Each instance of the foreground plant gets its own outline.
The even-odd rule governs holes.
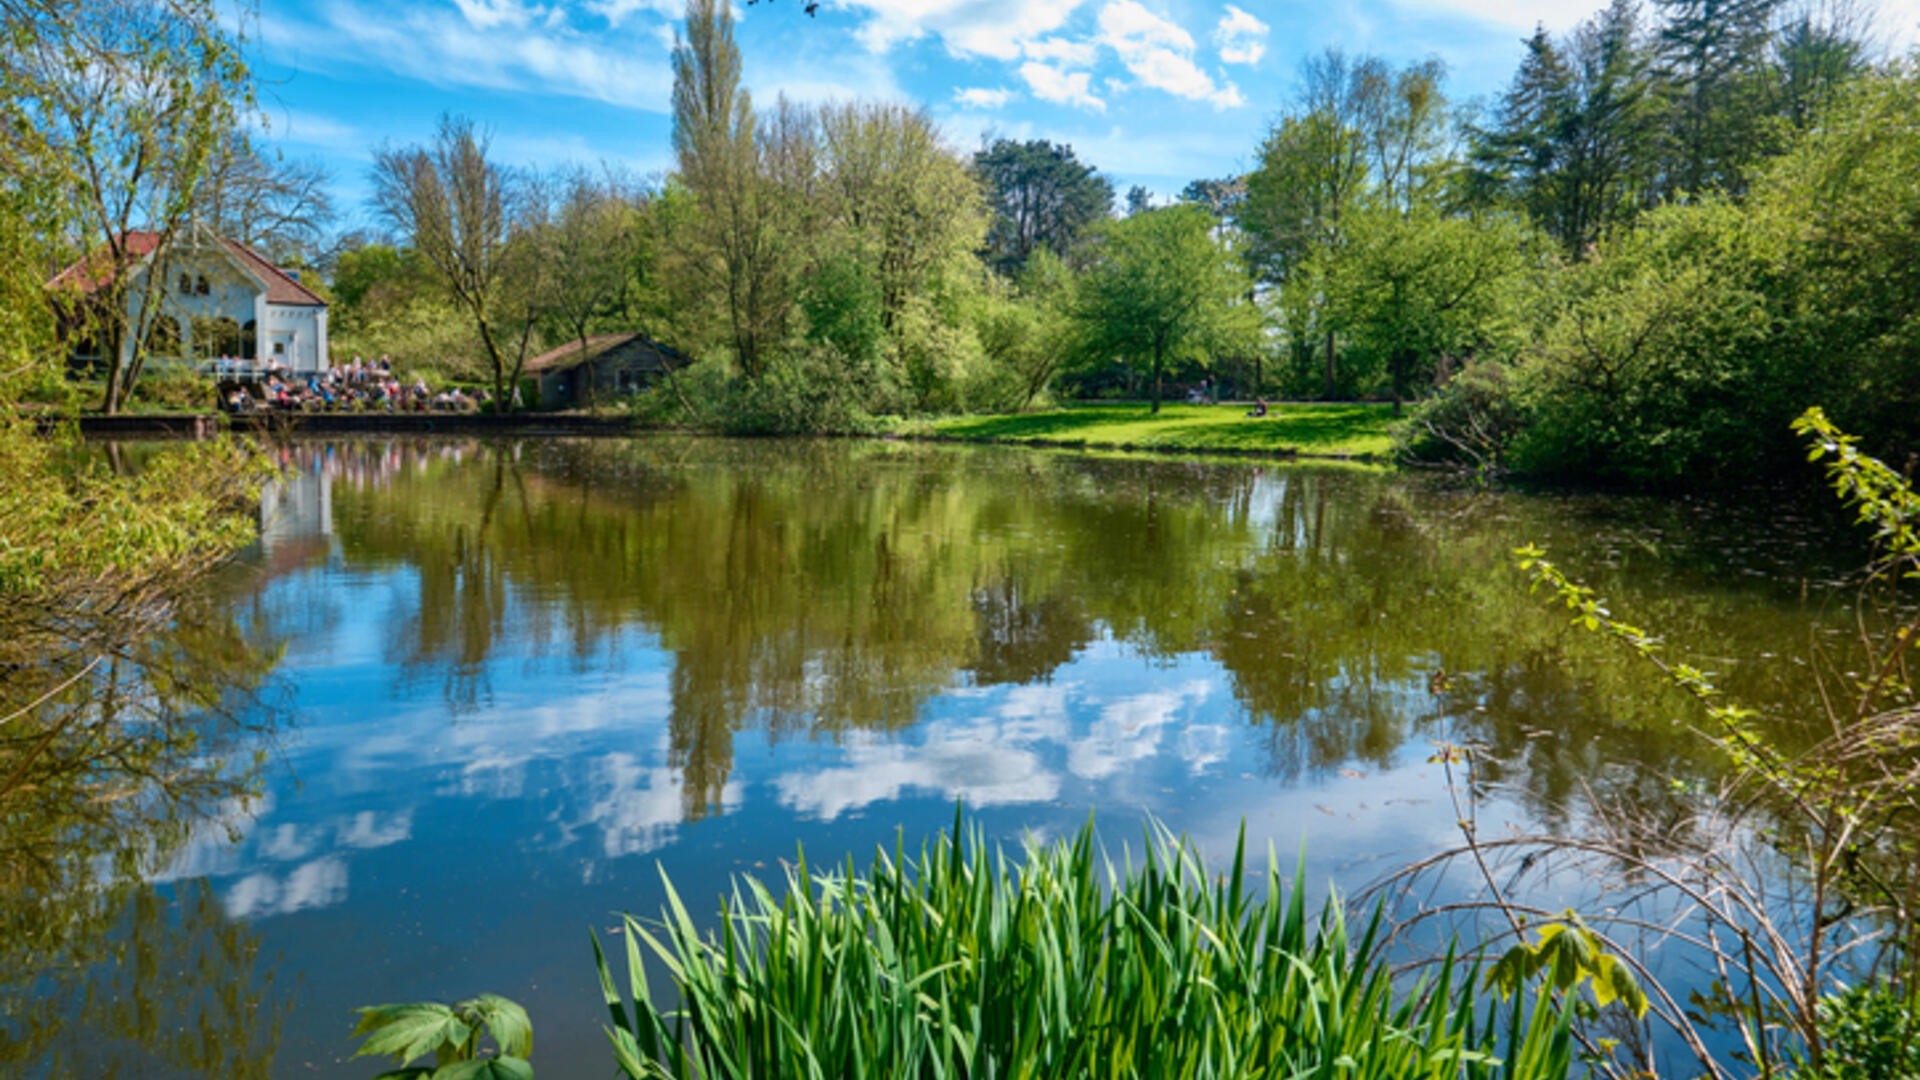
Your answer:
[[[595,938],[616,1061],[627,1077],[1122,1077],[1563,1078],[1573,1066],[1569,1008],[1550,986],[1528,1005],[1502,1008],[1482,991],[1473,969],[1444,965],[1435,979],[1399,986],[1379,954],[1379,918],[1354,938],[1333,901],[1310,920],[1299,880],[1286,887],[1270,853],[1263,890],[1249,890],[1243,834],[1228,874],[1211,879],[1194,848],[1155,825],[1138,864],[1129,856],[1118,866],[1099,852],[1090,826],[1069,843],[1027,844],[1021,860],[1010,859],[957,820],[953,834],[924,845],[916,857],[880,851],[864,876],[852,866],[816,875],[802,860],[787,872],[783,897],[747,877],[724,904],[717,933],[703,935],[668,881],[668,909],[653,928],[626,917],[628,991],[623,995]],[[657,996],[644,970],[650,961],[664,965],[674,984],[670,995]]]
[[[366,1037],[354,1056],[391,1056],[400,1067],[380,1074],[375,1080],[532,1080],[532,1031],[528,1016],[518,1004],[497,995],[485,994],[450,1005],[433,1002],[362,1007],[353,1035]],[[483,1034],[491,1037],[496,1052],[488,1054],[481,1042]],[[431,1055],[434,1066],[415,1066],[407,1063]]]

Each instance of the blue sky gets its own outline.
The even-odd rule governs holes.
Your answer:
[[[1488,97],[1505,85],[1535,22],[1563,31],[1592,13],[1603,0],[1236,0],[826,0],[811,19],[800,0],[765,0],[737,11],[746,82],[756,101],[867,98],[907,101],[926,107],[954,146],[970,150],[991,134],[1066,142],[1125,189],[1136,182],[1168,197],[1193,178],[1226,175],[1244,168],[1268,123],[1294,92],[1300,60],[1330,45],[1402,62],[1437,55],[1448,63],[1455,98]],[[261,0],[252,44],[267,135],[288,156],[321,158],[332,167],[344,225],[365,218],[366,173],[373,146],[424,140],[442,111],[464,112],[491,130],[498,156],[520,166],[608,160],[643,174],[670,168],[670,51],[683,0]],[[1909,46],[1920,23],[1920,0],[1882,0],[1880,25],[1886,45]]]

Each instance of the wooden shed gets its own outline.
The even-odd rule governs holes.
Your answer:
[[[650,387],[668,371],[681,369],[693,362],[692,358],[643,334],[637,332],[593,336],[586,339],[584,351],[578,339],[528,360],[525,372],[538,379],[541,408],[566,408],[593,403],[593,399],[633,393]]]

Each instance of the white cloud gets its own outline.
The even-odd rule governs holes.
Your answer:
[[[1059,793],[1060,777],[1043,766],[1038,754],[988,723],[975,728],[938,725],[928,728],[926,741],[918,744],[895,742],[864,732],[846,737],[845,765],[807,773],[789,772],[775,781],[781,803],[801,813],[828,820],[876,802],[897,800],[906,788],[936,791],[947,801],[961,800],[973,808],[1053,800]]]
[[[581,823],[599,830],[602,853],[609,859],[661,849],[673,840],[685,818],[688,798],[683,770],[658,765],[644,766],[633,754],[612,751],[594,762],[588,787],[592,794]],[[741,806],[744,791],[738,779],[725,782],[719,796],[720,812],[730,812]],[[663,757],[667,749],[663,744],[659,752]]]
[[[360,849],[380,848],[411,839],[413,813],[411,807],[397,812],[383,824],[374,810],[362,811],[340,826],[338,837],[339,846]]]
[[[364,135],[352,126],[330,117],[308,112],[266,105],[252,122],[253,129],[270,140],[279,143],[316,147],[340,151],[363,151],[367,141]]]
[[[1213,39],[1223,63],[1257,64],[1265,52],[1270,26],[1251,14],[1229,3],[1213,34]]]
[[[1015,92],[1006,88],[967,87],[956,90],[954,97],[957,102],[968,107],[984,109],[996,109],[1002,107],[1015,96]]]
[[[1078,106],[1096,111],[1105,112],[1105,102],[1090,93],[1089,87],[1091,76],[1085,72],[1068,73],[1036,61],[1030,61],[1020,66],[1019,73],[1037,98],[1047,101]]]
[[[339,903],[346,898],[348,887],[348,866],[344,860],[330,856],[299,865],[283,881],[268,873],[256,873],[240,879],[228,889],[223,902],[230,917],[237,919],[289,914],[302,910],[322,908]]]
[[[1029,59],[1058,63],[1065,67],[1085,67],[1093,64],[1098,52],[1097,45],[1091,41],[1077,41],[1065,38],[1053,37],[1026,42],[1023,46],[1023,55]]]
[[[1550,31],[1561,32],[1570,29],[1605,6],[1598,0],[1467,0],[1394,0],[1394,7],[1424,13],[1462,16],[1522,31],[1530,31],[1537,25],[1545,25]]]
[[[501,0],[462,0],[460,8],[363,5],[350,0],[337,0],[316,10],[316,22],[262,15],[260,37],[272,50],[304,63],[317,56],[344,63],[377,64],[397,74],[436,85],[561,94],[656,112],[668,111],[671,75],[666,55],[645,54],[543,19],[547,12]]]
[[[1194,40],[1184,29],[1151,11],[1135,0],[1112,0],[1100,11],[1098,40],[1114,49],[1130,73],[1143,84],[1187,99],[1211,101],[1217,109],[1244,105],[1244,99],[1232,82],[1217,83],[1193,62]]]
[[[610,25],[616,28],[635,12],[648,11],[676,21],[684,15],[685,7],[684,0],[586,0],[584,6],[586,10],[605,19]],[[665,42],[670,47],[673,39],[671,26],[663,26]]]
[[[1151,759],[1158,754],[1162,732],[1189,702],[1196,705],[1204,701],[1210,692],[1210,684],[1197,679],[1172,690],[1151,691],[1116,701],[1106,706],[1083,738],[1072,740],[1068,748],[1067,767],[1076,776],[1086,780],[1106,780],[1130,764]],[[1194,771],[1201,771],[1210,762],[1203,748],[1184,753],[1190,763],[1200,758]]]
[[[469,24],[480,30],[486,30],[501,26],[523,27],[546,14],[545,9],[513,0],[453,0],[454,4]]]
[[[1025,43],[1059,29],[1085,0],[839,0],[839,6],[870,13],[870,17],[858,32],[860,39],[873,51],[885,51],[898,42],[915,40],[929,35],[939,37],[950,53],[959,56],[982,56],[1008,61],[1020,58]]]

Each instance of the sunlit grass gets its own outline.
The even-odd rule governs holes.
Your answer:
[[[1110,861],[1088,827],[1072,842],[1028,846],[1020,859],[989,850],[977,830],[964,836],[957,828],[915,853],[881,851],[863,877],[851,865],[816,874],[802,862],[788,872],[781,896],[749,877],[737,884],[713,934],[702,934],[669,882],[668,909],[659,923],[624,922],[629,987],[623,994],[595,941],[616,1061],[629,1077],[910,1077],[1321,1078],[1345,1080],[1564,1080],[1573,1065],[1568,1013],[1554,1004],[1500,1009],[1469,974],[1442,964],[1433,982],[1397,983],[1380,952],[1380,922],[1353,935],[1334,903],[1309,918],[1299,881],[1284,883],[1273,857],[1249,889],[1243,839],[1226,874],[1212,878],[1192,848],[1157,830],[1141,852]],[[663,964],[675,987],[658,999],[643,972],[647,963]]]
[[[1145,404],[1088,404],[1032,413],[956,417],[933,421],[927,426],[935,434],[961,438],[1018,441],[1084,442],[1097,446],[1125,446],[1161,450],[1185,449],[1296,452],[1315,455],[1384,456],[1392,450],[1392,417],[1390,404],[1274,404],[1265,418],[1249,418],[1245,405],[1165,405],[1155,416]]]

